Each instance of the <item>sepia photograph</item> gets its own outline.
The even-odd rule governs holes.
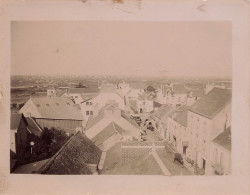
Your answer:
[[[60,3],[55,1],[50,4],[40,2],[9,4],[10,15],[8,25],[5,26],[9,35],[8,58],[9,66],[3,66],[2,78],[6,78],[0,85],[0,102],[2,119],[5,123],[6,136],[4,148],[8,157],[8,166],[3,166],[8,178],[0,170],[0,177],[5,179],[0,184],[0,191],[12,187],[11,180],[37,180],[45,182],[58,180],[56,185],[60,186],[68,180],[79,180],[75,184],[94,188],[99,183],[104,186],[113,181],[117,188],[126,185],[132,189],[132,183],[137,186],[132,190],[120,194],[132,193],[137,194],[166,194],[166,184],[173,194],[178,194],[174,189],[181,185],[183,194],[191,183],[199,189],[210,189],[212,194],[236,194],[238,187],[225,184],[235,182],[235,176],[240,177],[237,183],[248,174],[249,170],[249,104],[249,70],[245,43],[249,38],[248,30],[242,31],[246,21],[238,22],[247,11],[240,13],[247,2],[243,0],[241,4],[221,4],[216,1],[183,2],[142,0],[86,0]],[[243,183],[239,194],[245,194],[250,187]],[[48,194],[72,192],[53,188]],[[160,185],[159,189],[149,186]],[[234,8],[238,14],[232,15]],[[97,194],[88,190],[87,194]],[[98,191],[105,194],[110,191]],[[177,10],[183,10],[181,15]]]

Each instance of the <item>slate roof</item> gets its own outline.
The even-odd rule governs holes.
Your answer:
[[[33,102],[41,116],[40,118],[59,119],[78,120],[83,120],[83,116],[82,115],[79,111],[77,107],[74,107],[74,105],[72,101],[66,98],[62,97],[41,97],[37,98],[31,98],[32,103]]]
[[[89,139],[84,135],[79,132],[76,133],[76,134],[72,136],[52,158],[39,170],[42,174],[68,175],[69,174],[75,175],[84,174],[91,174],[91,172],[87,165],[88,164],[98,164],[100,160],[102,151]]]
[[[229,127],[224,131],[221,133],[215,138],[214,138],[213,142],[221,146],[229,151],[231,151],[231,126]]]
[[[183,111],[177,114],[175,118],[174,119],[174,120],[185,127],[187,127],[187,115],[188,111],[186,110]]]
[[[214,88],[206,95],[201,98],[195,103],[191,106],[189,110],[196,113],[208,118],[211,119],[218,113],[227,105],[231,102],[232,96],[232,91],[228,89]]]
[[[22,116],[22,114],[20,113],[14,113],[16,114],[11,114],[10,127],[11,130],[17,130],[19,126]]]

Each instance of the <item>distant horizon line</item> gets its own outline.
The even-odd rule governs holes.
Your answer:
[[[118,75],[112,74],[60,74],[62,75],[56,74],[11,74],[11,78],[13,76],[37,76],[52,77],[50,76],[57,77],[118,77],[122,78],[126,77],[131,78],[142,78],[161,79],[188,79],[221,79],[232,80],[232,76],[195,76],[191,75],[183,76],[158,76],[140,75],[124,75],[116,74]]]

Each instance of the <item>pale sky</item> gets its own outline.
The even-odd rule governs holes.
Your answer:
[[[154,22],[132,21],[48,21],[25,22],[21,21],[19,22],[12,22],[11,29],[11,74],[19,74],[23,75],[34,74],[51,74],[64,75],[69,74],[73,75],[98,74],[140,75],[151,76],[163,75],[170,76],[216,76],[231,77],[232,73],[232,31],[230,22]]]

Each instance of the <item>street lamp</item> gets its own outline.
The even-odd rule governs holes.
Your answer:
[[[32,153],[32,147],[36,144],[32,141],[30,142],[31,150],[31,155]]]

